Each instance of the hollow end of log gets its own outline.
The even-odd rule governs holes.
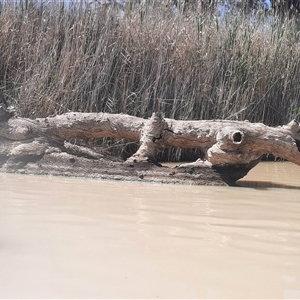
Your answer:
[[[15,108],[11,106],[7,107],[4,103],[0,103],[0,122],[7,122],[11,117],[15,116],[16,112]]]

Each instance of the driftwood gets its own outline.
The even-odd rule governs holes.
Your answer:
[[[30,174],[44,174],[91,177],[99,178],[152,181],[174,183],[211,184],[233,184],[248,173],[260,160],[263,155],[267,153],[294,163],[300,166],[300,126],[295,120],[286,125],[274,128],[260,123],[252,123],[245,121],[224,121],[220,120],[200,121],[182,121],[164,118],[159,114],[154,114],[149,120],[123,114],[91,113],[82,113],[74,112],[52,117],[32,119],[21,118],[14,116],[14,112],[8,109],[4,105],[0,105],[0,172],[14,172]],[[140,142],[140,149],[125,162],[115,159],[108,158],[93,147],[83,147],[69,142],[75,138],[102,138],[107,137]],[[175,168],[162,167],[156,160],[157,151],[165,147],[198,148],[203,152],[204,157],[192,163],[182,164]]]

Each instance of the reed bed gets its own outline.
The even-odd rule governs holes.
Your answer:
[[[65,5],[61,3],[44,4],[37,0],[20,0],[1,4],[0,11],[0,96],[7,103],[16,107],[20,116],[33,118],[59,114],[70,111],[124,113],[146,118],[156,111],[162,111],[167,118],[186,119],[219,119],[248,120],[274,126],[286,123],[297,116],[300,105],[300,44],[296,18],[284,19],[271,16],[246,14],[242,12],[220,19],[214,11],[197,11],[174,14],[167,5],[143,5],[132,2],[126,8],[124,17],[120,18],[115,7],[102,7],[91,11],[82,5]],[[166,156],[179,158],[181,154],[175,151]],[[129,146],[121,151],[131,152]]]

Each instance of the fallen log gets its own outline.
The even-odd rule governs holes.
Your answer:
[[[161,114],[154,113],[150,119],[145,119],[123,114],[91,113],[72,112],[52,117],[32,119],[16,117],[13,110],[8,109],[2,104],[0,108],[0,171],[30,174],[45,174],[89,177],[125,180],[137,180],[176,183],[234,185],[237,180],[243,177],[260,161],[262,156],[267,153],[294,163],[300,166],[300,127],[296,119],[286,125],[273,128],[260,123],[252,123],[245,121],[211,120],[185,121],[163,118]],[[124,162],[107,156],[99,152],[96,148],[80,146],[69,142],[75,138],[93,139],[107,137],[139,142],[140,146],[137,152]],[[179,165],[175,168],[163,167],[156,160],[156,155],[159,149],[168,147],[199,148],[203,154],[203,158],[191,163]]]

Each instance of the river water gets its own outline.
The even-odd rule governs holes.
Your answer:
[[[300,299],[300,167],[285,162],[281,163],[261,163],[240,182],[240,187],[220,187],[158,184],[135,182],[105,181],[86,179],[8,174],[0,174],[0,298],[184,298],[221,298]]]

